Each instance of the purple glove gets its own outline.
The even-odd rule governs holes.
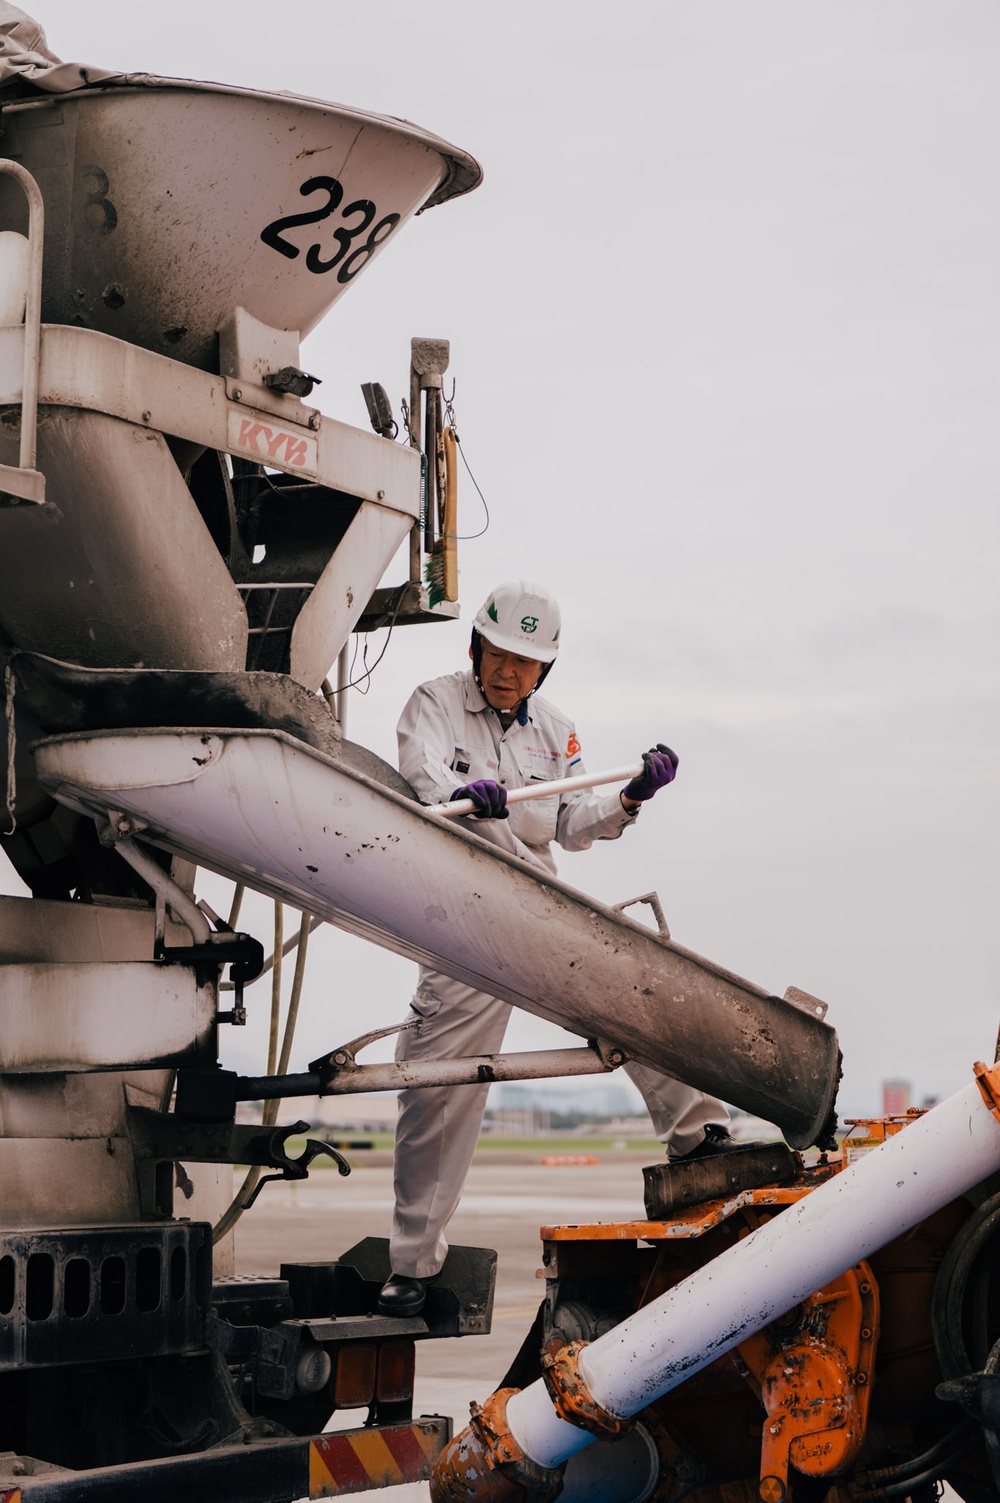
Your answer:
[[[658,743],[656,747],[644,753],[642,758],[644,765],[643,773],[632,779],[623,790],[624,797],[639,802],[643,802],[652,798],[657,791],[671,782],[675,777],[679,760],[676,754],[666,745]]]
[[[492,818],[505,819],[509,817],[507,807],[507,793],[505,787],[492,780],[482,779],[455,790],[450,800],[471,799],[476,805],[474,817],[480,819]]]

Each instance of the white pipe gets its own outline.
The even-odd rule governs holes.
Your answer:
[[[507,804],[529,800],[618,781],[627,781],[642,774],[645,764],[640,763],[596,773],[585,773],[558,780],[536,782],[507,792]],[[426,806],[429,812],[447,817],[455,817],[474,813],[477,807],[472,799],[463,799],[450,802]]]
[[[974,1081],[740,1241],[649,1305],[585,1348],[578,1367],[596,1402],[616,1417],[633,1415],[850,1268],[1000,1168],[1000,1129]],[[506,1415],[513,1437],[532,1460],[551,1468],[592,1443],[593,1435],[559,1419],[541,1379],[508,1401]]]

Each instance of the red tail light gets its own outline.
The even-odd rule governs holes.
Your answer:
[[[374,1397],[377,1361],[377,1348],[374,1344],[353,1342],[339,1348],[336,1360],[336,1374],[334,1382],[334,1402],[336,1408],[355,1408],[369,1405]]]
[[[382,1342],[379,1352],[377,1387],[378,1400],[385,1403],[403,1401],[412,1397],[415,1365],[415,1342],[401,1339]]]

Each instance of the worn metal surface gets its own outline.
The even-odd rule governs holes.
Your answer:
[[[338,654],[349,641],[350,636],[385,569],[406,537],[411,524],[408,514],[364,501],[320,576],[292,627],[289,657],[289,672],[296,681],[315,691],[321,686]]]
[[[133,1151],[127,1128],[128,1100],[158,1111],[167,1107],[174,1068],[148,1066],[174,1049],[189,1056],[199,1040],[202,1060],[214,1055],[214,999],[212,987],[199,987],[191,971],[153,967],[154,911],[6,897],[0,899],[0,1062],[0,1222],[5,1228],[48,1227],[136,1220],[142,1214]],[[187,930],[167,921],[168,943],[187,941]]]
[[[120,1221],[136,1221],[145,1213],[128,1121],[129,1102],[162,1112],[168,1104],[174,1073],[170,1068],[88,1073],[5,1074],[0,1091],[0,1223],[4,1228],[85,1226]],[[5,968],[6,976],[16,975],[17,967]]]
[[[193,968],[142,963],[95,964],[85,963],[5,965],[0,993],[0,1074],[47,1073],[170,1066],[215,1060],[215,986],[198,984]]]
[[[683,949],[466,832],[456,829],[356,772],[276,734],[145,734],[52,738],[35,749],[40,779],[58,799],[101,816],[110,804],[144,821],[146,837],[409,957],[433,964],[462,980],[588,1037],[609,1035],[632,1056],[777,1123],[793,1146],[806,1146],[825,1131],[839,1078],[836,1034],[828,1025]]]
[[[265,463],[267,467],[313,478],[331,488],[416,516],[420,510],[420,458],[412,450],[324,415],[316,430],[308,427],[308,415],[294,398],[282,399],[286,415],[280,420],[231,394],[240,388],[220,377],[86,328],[46,325],[42,331],[39,401],[44,406],[78,408],[120,418],[139,427],[167,433],[207,447]],[[0,407],[20,405],[22,391],[22,330],[0,328]]]
[[[46,505],[0,509],[0,623],[15,645],[95,667],[238,669],[246,665],[247,621],[240,597],[161,434],[116,421],[100,414],[42,407],[38,426],[38,463],[47,480]],[[0,461],[9,462],[17,455],[18,426],[0,422]]]
[[[783,1188],[745,1189],[726,1197],[719,1197],[699,1204],[677,1209],[667,1219],[585,1222],[562,1225],[543,1225],[539,1231],[544,1243],[551,1244],[552,1277],[557,1273],[559,1243],[598,1242],[651,1242],[698,1239],[748,1208],[789,1206],[832,1176],[838,1166],[834,1164],[827,1169],[810,1171],[808,1182]]]
[[[50,322],[85,324],[193,364],[217,369],[217,329],[231,316],[235,300],[268,326],[308,333],[419,207],[474,187],[481,174],[473,158],[406,122],[305,98],[139,75],[132,84],[8,104],[1,112],[7,152],[35,174],[47,212],[43,317]],[[0,192],[0,227],[22,229],[23,210],[13,191]]]
[[[101,907],[77,903],[72,904],[0,895],[0,965],[9,966],[45,962],[115,962],[152,960],[155,935],[155,916],[150,908]],[[188,942],[187,930],[168,921],[168,943]],[[6,986],[5,972],[0,971],[0,977]]]
[[[5,1228],[39,1229],[70,1225],[83,1227],[138,1220],[142,1214],[130,1141],[127,1137],[92,1131],[92,1124],[99,1120],[96,1110],[88,1120],[89,1091],[76,1097],[74,1119],[65,1138],[42,1136],[45,1124],[40,1124],[40,1133],[20,1137],[5,1135],[0,1141],[0,1217]],[[14,1088],[8,1084],[1,1110],[5,1115]],[[25,1090],[37,1091],[38,1079],[25,1082]],[[74,1077],[72,1081],[83,1080],[89,1086],[89,1077]],[[75,1129],[79,1136],[69,1135]]]

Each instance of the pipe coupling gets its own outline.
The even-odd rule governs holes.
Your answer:
[[[593,1397],[579,1369],[579,1357],[588,1344],[585,1340],[576,1340],[553,1352],[542,1354],[542,1377],[559,1418],[604,1440],[616,1439],[630,1432],[635,1427],[635,1417],[618,1417],[603,1408]]]
[[[431,1503],[552,1503],[562,1490],[563,1466],[553,1469],[542,1467],[525,1454],[511,1433],[506,1416],[507,1401],[521,1390],[512,1387],[496,1390],[482,1406],[472,1403],[470,1425],[448,1444],[436,1461],[430,1483]]]

